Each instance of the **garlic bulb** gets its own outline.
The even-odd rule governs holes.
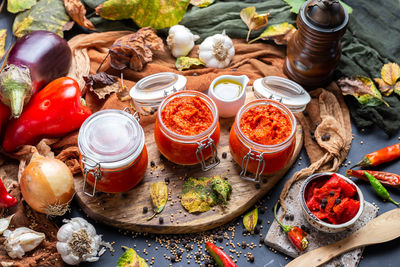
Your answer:
[[[85,261],[92,262],[96,261],[100,258],[98,256],[99,246],[102,245],[101,235],[97,235],[94,227],[88,222],[84,219],[79,217],[77,217],[70,220],[64,219],[63,222],[65,223],[59,230],[57,234],[57,238],[59,242],[56,243],[57,250],[60,254],[64,262],[71,265],[77,265],[81,262]]]
[[[169,34],[167,40],[167,44],[172,53],[172,55],[176,58],[188,55],[194,46],[194,42],[198,40],[200,36],[196,35],[193,35],[189,29],[184,26],[180,25],[174,25],[176,26],[172,26],[169,30]]]
[[[4,243],[6,250],[8,254],[11,258],[22,258],[25,253],[32,250],[38,246],[45,238],[45,234],[43,233],[37,232],[25,227],[20,227],[12,231],[8,230],[4,231],[4,235],[6,239]]]
[[[225,31],[223,31],[222,34],[216,34],[212,36],[208,37],[203,41],[199,47],[199,57],[201,61],[205,63],[207,67],[216,68],[224,68],[228,66],[231,60],[235,54],[235,51],[232,40],[225,34]]]

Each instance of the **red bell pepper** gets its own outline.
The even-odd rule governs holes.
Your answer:
[[[90,109],[82,103],[81,94],[78,83],[74,79],[67,77],[63,77],[53,81],[35,95],[27,105],[19,118],[11,120],[8,125],[5,132],[5,136],[2,144],[5,151],[10,152],[15,150],[22,145],[34,145],[43,138],[49,138],[60,137],[79,128],[88,116],[92,115]]]
[[[214,259],[219,267],[237,267],[237,266],[227,254],[222,250],[215,245],[209,242],[205,242],[207,251],[211,254]]]
[[[12,196],[8,193],[1,179],[0,180],[0,208],[8,208],[16,205],[17,204],[17,200]]]
[[[1,102],[0,103],[0,135],[1,137],[3,127],[9,119],[11,114],[10,109],[5,105]]]

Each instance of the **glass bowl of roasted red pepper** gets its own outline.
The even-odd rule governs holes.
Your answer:
[[[339,232],[351,228],[363,212],[364,204],[364,198],[361,191],[354,182],[342,175],[335,173],[318,173],[310,176],[305,180],[301,187],[300,192],[301,204],[304,215],[308,222],[317,229],[324,232],[333,233]]]

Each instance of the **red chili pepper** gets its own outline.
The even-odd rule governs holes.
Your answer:
[[[361,161],[356,164],[349,169],[351,169],[357,166],[363,167],[376,166],[383,163],[392,161],[393,160],[399,157],[400,157],[400,143],[393,145],[379,150],[368,154],[362,157]]]
[[[379,171],[361,170],[347,170],[346,175],[349,175],[363,180],[369,182],[368,178],[366,177],[364,173],[365,171],[372,175],[377,179],[384,185],[386,185],[392,187],[400,187],[400,175],[392,173]]]
[[[16,150],[19,146],[26,145],[32,145],[46,137],[59,137],[79,128],[86,118],[90,116],[91,112],[88,107],[84,106],[81,99],[81,92],[78,84],[74,79],[67,77],[63,77],[53,81],[35,95],[27,105],[19,118],[11,120],[6,129],[3,143],[3,147],[6,152],[10,152]]]
[[[304,251],[308,246],[308,242],[307,237],[306,239],[307,233],[305,231],[300,228],[296,226],[283,225],[278,219],[276,214],[277,208],[279,201],[275,204],[274,211],[274,215],[275,219],[281,227],[287,234],[289,239],[294,246],[300,251]]]
[[[237,266],[227,254],[222,250],[215,245],[209,242],[205,242],[207,251],[211,254],[214,259],[219,267],[237,267]]]
[[[1,137],[3,127],[9,119],[11,114],[10,109],[0,101],[0,135]]]
[[[8,208],[16,205],[17,204],[17,200],[12,196],[8,193],[1,179],[0,180],[0,208]]]

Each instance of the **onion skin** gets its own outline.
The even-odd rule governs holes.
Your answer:
[[[18,40],[7,55],[6,64],[0,75],[0,84],[11,89],[15,91],[24,91],[14,96],[5,90],[5,88],[0,88],[0,99],[11,108],[13,117],[18,118],[22,110],[23,105],[29,101],[30,97],[50,82],[57,78],[65,76],[68,72],[72,61],[72,52],[66,40],[51,32],[47,31],[34,31],[24,36]],[[14,88],[16,83],[10,85],[11,81],[5,81],[11,75],[4,73],[8,67],[16,67],[30,79],[26,82],[17,81],[18,88]]]
[[[68,204],[72,199],[75,194],[73,177],[71,172],[67,166],[61,161],[56,159],[43,157],[38,154],[34,154],[31,161],[22,174],[20,182],[21,192],[25,200],[32,209],[40,213],[51,215],[56,215],[54,214],[49,214],[49,206]]]

